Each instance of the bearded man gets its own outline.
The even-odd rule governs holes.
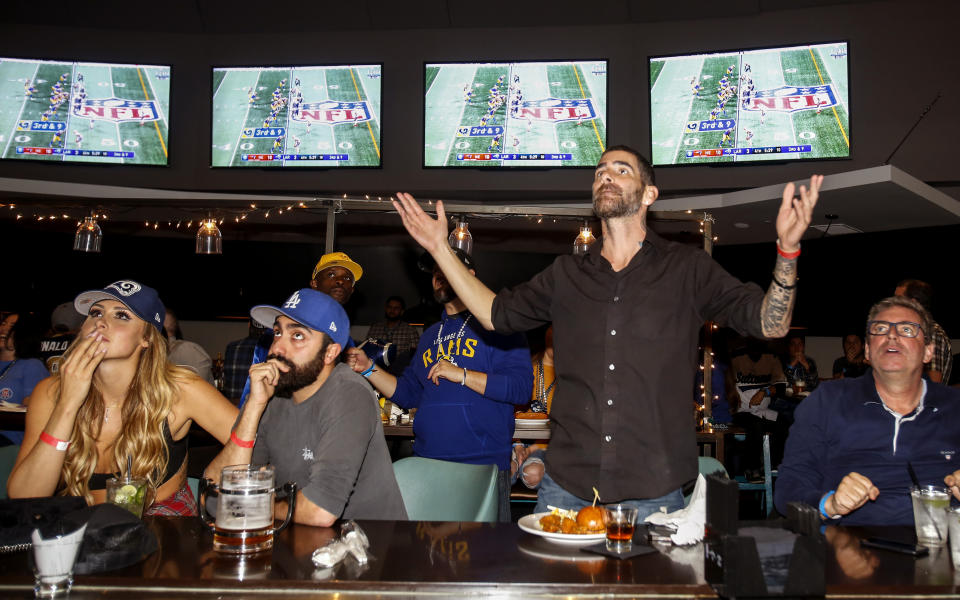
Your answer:
[[[553,322],[557,386],[551,412],[551,438],[536,511],[546,511],[549,505],[577,510],[592,500],[595,487],[603,503],[622,502],[638,507],[641,518],[664,507],[672,511],[682,507],[681,485],[697,476],[695,433],[689,399],[695,375],[698,332],[706,320],[716,321],[751,337],[783,337],[788,331],[794,302],[800,241],[811,220],[823,176],[812,176],[809,190],[800,186],[800,198],[794,198],[794,183],[786,184],[777,220],[778,245],[773,280],[765,295],[757,285],[738,282],[701,250],[666,241],[648,228],[646,215],[659,194],[649,162],[629,146],[611,146],[602,155],[593,176],[593,209],[602,222],[602,239],[583,256],[563,255],[529,282],[495,294],[464,268],[447,243],[448,225],[441,201],[436,203],[437,219],[427,215],[410,194],[398,194],[394,204],[411,236],[430,253],[465,306],[486,329],[506,334],[528,330],[548,322]]]
[[[434,264],[432,282],[435,299],[444,306],[441,321],[428,328],[421,337],[410,366],[397,378],[374,364],[361,349],[349,348],[347,363],[364,376],[384,396],[403,408],[417,408],[414,424],[413,454],[429,458],[480,465],[497,464],[499,471],[499,521],[510,521],[509,503],[511,443],[514,428],[514,406],[527,403],[532,393],[532,373],[527,345],[523,334],[503,335],[485,330],[465,308],[463,303],[452,290],[443,273]],[[475,274],[475,267],[471,256],[458,249],[455,256],[461,264]]]
[[[227,444],[206,469],[205,476],[218,482],[223,465],[272,463],[277,482],[295,481],[298,485],[294,522],[329,527],[339,518],[358,519],[405,520],[407,516],[382,431],[377,398],[368,385],[346,365],[337,360],[349,337],[349,320],[343,308],[328,294],[305,287],[292,295],[281,307],[262,305],[252,308],[251,317],[265,327],[273,327],[274,337],[265,361],[250,366],[251,391]],[[277,501],[274,514],[283,519],[287,511],[287,501]]]

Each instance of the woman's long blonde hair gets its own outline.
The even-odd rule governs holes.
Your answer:
[[[132,476],[145,478],[155,489],[162,483],[168,461],[168,450],[164,434],[164,425],[171,411],[177,391],[177,382],[188,378],[193,374],[189,370],[169,364],[167,360],[167,342],[155,327],[148,323],[145,327],[144,338],[149,344],[140,354],[139,364],[127,394],[121,414],[121,431],[111,447],[114,472],[125,473],[128,456],[132,458]],[[100,435],[104,419],[105,407],[102,395],[96,384],[92,383],[86,400],[78,411],[62,471],[63,495],[84,497],[89,504],[93,502],[89,481],[95,470],[99,458],[96,443]],[[60,401],[60,374],[55,376],[55,403]],[[79,335],[64,355],[64,361],[72,354],[81,339]]]

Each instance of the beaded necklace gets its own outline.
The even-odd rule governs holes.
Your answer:
[[[459,366],[452,355],[445,353],[443,349],[442,337],[443,327],[445,322],[441,320],[441,325],[436,338],[437,350],[437,360],[446,360],[455,366]],[[472,316],[471,314],[467,314],[456,336],[455,340],[459,340],[463,335],[468,322]]]
[[[547,399],[556,382],[556,376],[549,386],[545,388],[545,379],[543,359],[542,357],[538,360],[537,367],[537,374],[536,379],[537,389],[536,398],[530,407],[533,412],[548,412]]]

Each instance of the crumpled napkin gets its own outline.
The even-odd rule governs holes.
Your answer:
[[[314,551],[312,555],[312,562],[319,568],[331,568],[343,560],[348,553],[353,555],[359,565],[365,565],[368,561],[367,551],[369,544],[367,536],[355,521],[351,520],[342,524],[340,536]]]
[[[704,538],[706,506],[706,482],[703,474],[699,474],[689,504],[684,508],[671,513],[660,512],[652,514],[646,517],[645,522],[657,525],[671,525],[676,527],[676,532],[670,536],[671,541],[678,545],[688,545],[697,543]]]

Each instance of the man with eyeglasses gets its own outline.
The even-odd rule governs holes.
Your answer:
[[[911,486],[910,466],[915,471],[920,484],[946,485],[960,500],[960,465],[956,464],[960,458],[960,391],[923,379],[924,365],[933,357],[932,321],[928,312],[916,301],[899,295],[877,302],[868,315],[866,357],[873,369],[863,376],[823,382],[796,410],[775,492],[776,508],[785,515],[787,502],[799,501],[819,507],[823,520],[838,519],[842,525],[913,525],[913,513],[909,490]]]

